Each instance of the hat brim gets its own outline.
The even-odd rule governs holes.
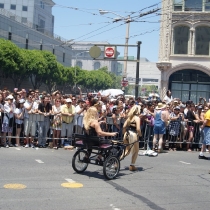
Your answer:
[[[161,106],[163,107],[158,107],[158,106],[154,109],[159,110],[160,110],[167,107],[166,106],[166,105]]]

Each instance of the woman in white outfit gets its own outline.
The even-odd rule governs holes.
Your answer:
[[[52,113],[54,116],[52,125],[53,133],[53,147],[54,149],[58,149],[58,139],[60,138],[61,130],[62,121],[61,114],[61,99],[60,97],[55,99],[55,105],[52,106]]]

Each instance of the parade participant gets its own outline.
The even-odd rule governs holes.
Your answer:
[[[200,154],[199,155],[199,159],[210,159],[208,158],[203,154],[206,150],[206,146],[210,145],[210,109],[205,113],[203,125],[202,124],[201,128],[203,131],[204,137],[202,145]]]
[[[36,129],[36,122],[32,120],[32,118],[29,119],[29,114],[33,114],[37,112],[38,106],[38,105],[35,101],[35,100],[32,96],[30,92],[27,96],[27,99],[25,103],[24,104],[24,131],[26,138],[26,143],[25,148],[27,148],[31,145],[33,147],[32,141],[33,143],[33,138],[35,137]],[[31,138],[28,137],[30,136]]]
[[[20,99],[16,106],[15,113],[14,111],[15,116],[16,130],[16,142],[15,146],[18,147],[20,146],[20,134],[23,126],[24,118],[24,105],[25,101],[24,99]]]
[[[85,114],[83,120],[83,122],[85,130],[85,135],[90,136],[113,136],[113,137],[117,135],[117,133],[115,132],[105,132],[101,130],[100,123],[98,121],[98,113],[97,109],[93,106],[89,108]],[[96,163],[100,163],[101,161],[101,156],[99,155],[96,160]],[[89,157],[86,156],[84,159],[84,162],[89,162]],[[90,157],[92,150],[90,149],[88,149],[88,153]]]
[[[165,109],[166,105],[162,103],[158,103],[158,107],[157,105],[154,115],[155,120],[154,121],[154,132],[153,145],[153,149],[155,152],[155,148],[157,141],[159,141],[158,145],[158,153],[160,153],[162,152],[163,136],[165,134],[166,130],[166,125],[168,121],[169,116],[168,115],[168,111],[165,111]]]
[[[38,124],[39,131],[38,140],[38,144],[40,148],[44,148],[46,147],[46,143],[47,133],[49,129],[50,125],[50,120],[49,116],[51,115],[52,110],[52,106],[49,102],[49,98],[48,96],[44,96],[43,99],[43,103],[40,103],[38,107],[38,113],[44,115],[44,121],[39,121]]]
[[[14,116],[15,106],[13,102],[13,98],[14,99],[12,95],[10,95],[6,97],[6,101],[3,108],[4,110],[4,114],[2,126],[3,138],[4,143],[4,147],[8,148],[11,147],[12,147],[11,141],[11,137],[13,130]],[[8,145],[6,142],[6,134],[8,134]]]
[[[139,144],[138,140],[140,136],[141,138],[140,120],[139,116],[141,107],[136,105],[130,109],[130,110],[127,116],[128,117],[124,124],[123,128],[123,132],[124,136],[123,141],[124,144],[134,144],[131,146],[127,146],[126,149],[125,153],[126,157],[131,152],[132,152],[131,165],[130,163],[129,170],[131,171],[135,171],[138,169],[135,167],[135,163],[138,155],[139,149]]]
[[[55,97],[55,105],[52,106],[52,115],[54,116],[52,122],[53,138],[53,149],[58,149],[58,139],[60,138],[61,130],[62,121],[61,112],[61,98],[57,97],[56,99]]]
[[[66,104],[65,104],[61,106],[62,122],[61,139],[61,143],[63,147],[64,142],[64,138],[67,136],[67,138],[72,138],[73,128],[74,124],[75,108],[72,104],[72,100],[69,98],[66,99]]]

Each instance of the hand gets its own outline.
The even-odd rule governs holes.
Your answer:
[[[114,132],[110,134],[113,134],[110,136],[117,136],[118,134],[118,132]]]
[[[68,114],[69,117],[73,116],[71,115],[73,114]]]

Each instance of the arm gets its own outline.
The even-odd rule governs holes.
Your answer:
[[[116,132],[112,132],[112,133],[102,131],[100,125],[97,120],[95,120],[91,123],[92,125],[92,127],[94,127],[99,137],[100,136],[116,136],[117,133]]]

